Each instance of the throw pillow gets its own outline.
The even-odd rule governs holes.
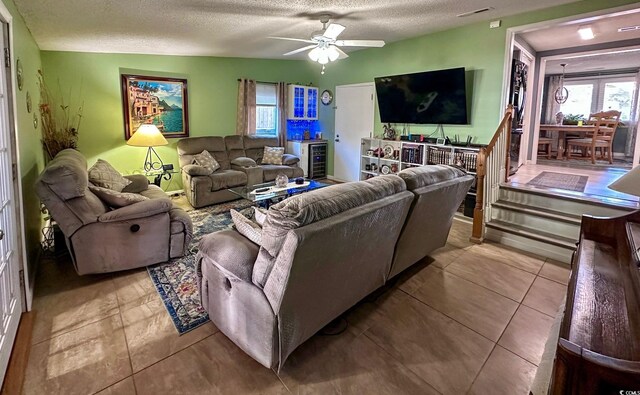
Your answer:
[[[294,165],[300,161],[300,159],[296,156],[289,154],[284,154],[283,157],[283,164],[286,165]]]
[[[89,187],[90,191],[94,193],[99,199],[109,206],[114,208],[118,208],[127,206],[136,203],[144,201],[149,200],[148,198],[142,195],[135,193],[117,192],[113,190],[96,186],[90,185]]]
[[[247,218],[239,212],[233,209],[230,210],[232,219],[236,228],[238,232],[246,237],[251,241],[260,246],[261,240],[261,228],[258,224]]]
[[[205,167],[210,174],[214,172],[220,168],[219,164],[216,160],[207,150],[203,150],[200,154],[195,155],[193,163],[200,166]]]
[[[255,221],[258,225],[262,227],[266,218],[267,214],[267,210],[264,209],[259,207],[254,207],[254,217]]]
[[[149,185],[149,181],[146,176],[139,174],[123,176],[132,182],[130,184],[123,188],[122,192],[131,193],[139,193],[148,189]]]
[[[124,177],[107,162],[99,158],[98,160],[88,171],[88,178],[91,183],[97,186],[113,190],[120,193],[127,185],[131,184],[132,181]]]
[[[265,146],[262,160],[262,164],[282,165],[283,163],[284,147],[273,147]]]

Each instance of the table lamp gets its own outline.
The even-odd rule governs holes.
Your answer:
[[[155,125],[151,124],[142,124],[137,130],[127,141],[127,145],[141,147],[148,147],[147,153],[145,158],[144,167],[144,171],[159,170],[163,168],[163,163],[161,159],[154,149],[153,147],[157,146],[168,145],[168,142]]]
[[[608,188],[620,192],[640,197],[640,166],[637,166],[631,170],[620,178],[609,185]]]

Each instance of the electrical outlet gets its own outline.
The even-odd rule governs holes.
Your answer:
[[[501,20],[497,20],[495,21],[491,21],[489,26],[491,29],[495,28],[499,28],[501,25]]]

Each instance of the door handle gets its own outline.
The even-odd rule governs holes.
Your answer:
[[[0,230],[0,239],[1,241],[4,237],[4,231],[2,230]]]
[[[335,139],[335,142],[339,142],[340,140],[339,139]]]

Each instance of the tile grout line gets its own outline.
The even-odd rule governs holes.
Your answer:
[[[43,343],[57,338],[88,326],[113,317],[119,314],[119,312],[113,312],[115,313],[99,318],[95,319],[94,321],[88,322],[80,326],[70,329],[47,338],[31,344],[31,347],[42,344]]]
[[[488,361],[495,350],[498,346],[498,344],[494,343],[490,353],[489,354],[478,371],[471,383],[469,387],[465,392],[466,395],[470,392],[479,376],[482,372]]]
[[[119,298],[116,290],[116,299],[118,306],[118,312],[120,317],[125,344],[127,351],[130,366],[131,370],[131,377],[133,382],[134,388],[135,393],[137,394],[137,388],[135,382],[133,378],[134,371],[132,361],[131,351],[130,350],[123,317]],[[115,286],[115,281],[112,279],[114,282],[114,288]]]

